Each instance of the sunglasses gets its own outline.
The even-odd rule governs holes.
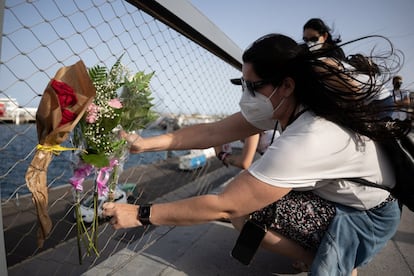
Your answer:
[[[320,36],[313,36],[315,37],[306,38],[308,37],[303,37],[304,42],[316,42],[318,41]]]
[[[253,82],[244,80],[244,78],[235,78],[237,79],[232,79],[230,80],[232,84],[237,85],[241,85],[242,87],[242,91],[245,92],[246,90],[250,92],[253,97],[255,97],[255,90],[259,89],[260,88],[267,84],[269,84],[272,82],[269,80],[265,80]]]

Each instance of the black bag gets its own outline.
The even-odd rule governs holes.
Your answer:
[[[389,191],[399,201],[400,205],[404,205],[414,212],[414,144],[408,135],[398,139],[394,139],[379,143],[383,148],[387,156],[391,162],[396,176],[396,184],[393,189],[373,183],[361,178],[346,178],[349,180],[370,186],[384,189]]]

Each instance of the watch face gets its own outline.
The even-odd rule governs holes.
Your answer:
[[[140,206],[140,218],[144,219],[148,219],[150,216],[150,206]]]
[[[139,207],[138,220],[144,225],[149,225],[151,224],[150,220],[151,212],[151,204],[144,204]]]

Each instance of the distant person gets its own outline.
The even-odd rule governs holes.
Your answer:
[[[370,58],[365,56],[361,54],[354,54],[350,55],[346,58],[346,62],[350,65],[354,67],[360,81],[369,85],[378,86],[378,81],[377,77],[381,76],[381,71],[378,65],[373,62]],[[392,119],[393,112],[391,112],[394,102],[393,95],[392,91],[383,85],[378,89],[378,91],[373,97],[367,100],[367,102],[372,102],[373,105],[380,106],[385,109],[389,108],[390,110],[385,110],[381,116],[382,118],[387,119]],[[369,81],[372,80],[372,82]]]
[[[243,146],[241,154],[234,154],[231,144],[227,144],[220,146],[214,147],[217,157],[224,165],[228,167],[229,165],[237,167],[243,169],[247,169],[251,164],[255,158],[257,146],[260,138],[260,134],[256,134],[246,138],[242,140]]]
[[[393,77],[392,84],[393,84],[393,88],[392,92],[394,103],[400,108],[404,110],[409,108],[410,106],[410,92],[406,90],[401,89],[402,84],[403,80],[402,76],[396,75],[398,76]],[[407,117],[407,113],[403,111],[395,111],[397,112],[393,112],[392,118],[395,119],[401,120],[405,120],[409,117]]]
[[[216,122],[191,126],[163,135],[143,138],[137,134],[121,132],[129,145],[131,153],[177,149],[206,148],[231,142],[274,128],[277,123],[282,133],[254,164],[231,180],[221,193],[201,195],[173,202],[140,205],[105,203],[103,216],[111,216],[110,222],[115,229],[151,225],[192,225],[222,219],[253,221],[268,230],[260,244],[265,248],[282,255],[303,261],[310,266],[312,275],[350,275],[355,268],[365,265],[380,251],[396,232],[400,219],[400,210],[396,200],[384,189],[369,187],[344,179],[352,177],[363,178],[388,187],[393,187],[395,183],[393,168],[382,150],[375,141],[387,137],[394,137],[406,132],[408,125],[397,122],[387,125],[367,114],[365,96],[370,97],[378,91],[374,87],[355,82],[354,72],[333,58],[321,59],[289,37],[279,34],[269,34],[258,39],[244,51],[241,82],[243,92],[239,103],[241,111]],[[241,230],[245,225],[239,224],[236,229]],[[338,231],[347,235],[335,235]]]
[[[243,143],[242,153],[237,155],[232,153],[231,144],[226,144],[222,146],[216,146],[215,149],[217,158],[222,161],[225,166],[234,166],[242,169],[246,169],[250,167],[254,160],[256,153],[263,155],[271,143],[278,135],[273,135],[274,131],[272,130],[268,130],[248,137],[240,141]],[[278,133],[278,131],[275,132]]]
[[[318,18],[313,18],[308,20],[303,27],[303,41],[308,45],[309,50],[314,51],[322,49],[330,51],[326,51],[328,56],[336,58],[340,60],[345,59],[345,55],[342,49],[338,45],[341,41],[340,36],[335,39],[332,37],[331,30],[325,23],[324,21]]]

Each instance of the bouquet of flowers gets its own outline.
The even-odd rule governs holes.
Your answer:
[[[36,148],[36,152],[30,165],[27,170],[25,177],[27,185],[32,194],[32,198],[36,209],[39,225],[37,236],[38,247],[42,248],[45,240],[49,234],[52,228],[52,222],[48,213],[48,202],[47,169],[54,155],[58,155],[60,152],[73,149],[60,146],[67,138],[82,117],[95,96],[95,89],[88,74],[86,67],[82,61],[79,61],[73,65],[60,68],[56,73],[54,78],[49,82],[42,96],[36,115],[36,124],[39,143]]]
[[[76,192],[75,208],[78,233],[78,246],[80,263],[82,262],[81,253],[81,241],[83,241],[89,255],[92,249],[99,256],[97,248],[98,218],[98,197],[106,194],[109,201],[113,200],[119,177],[128,153],[126,141],[119,138],[118,133],[121,129],[130,132],[141,129],[157,117],[151,109],[151,94],[149,83],[154,73],[146,74],[142,72],[131,75],[129,69],[122,65],[119,58],[111,68],[97,65],[87,71],[96,89],[96,95],[92,103],[87,107],[84,117],[80,120],[73,133],[73,146],[78,149],[75,153],[75,163],[74,174],[70,181]],[[80,206],[84,180],[93,173],[95,177],[93,199],[94,218],[90,227],[86,227],[80,210]]]

